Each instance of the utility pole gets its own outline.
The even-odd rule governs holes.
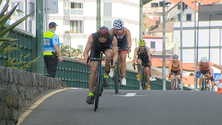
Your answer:
[[[163,3],[163,37],[162,48],[163,62],[162,74],[163,84],[163,90],[166,90],[166,55],[165,42],[166,42],[165,37],[165,27],[166,23],[165,14],[166,16],[165,11],[165,5],[166,7],[165,1],[167,0],[164,0]]]
[[[195,14],[194,27],[194,71],[196,71],[196,67],[197,57],[196,45],[197,41],[196,36],[196,29],[197,31],[196,26],[197,25],[196,18],[196,3],[197,5],[196,0],[195,1]],[[193,77],[195,78],[194,90],[196,90],[196,86],[195,88],[196,85],[197,77]]]
[[[182,10],[184,6],[183,5],[183,1],[181,0],[180,5],[180,60],[182,65],[183,63],[183,56],[182,58],[183,54],[183,48],[182,50],[183,44],[183,34],[182,29],[183,31],[182,24],[183,19],[182,16]],[[181,80],[181,89],[183,92],[183,77]],[[183,66],[182,67],[183,69]]]
[[[140,29],[139,32],[140,30],[139,34],[139,36],[140,34],[139,39],[143,39],[143,0],[140,0],[140,23],[139,27],[140,25]]]
[[[97,28],[98,30],[101,26],[101,0],[97,0]]]
[[[36,57],[39,57],[38,61],[36,63],[36,73],[43,74],[44,74],[44,67],[43,52],[43,45],[44,47],[43,40],[43,0],[36,0]]]

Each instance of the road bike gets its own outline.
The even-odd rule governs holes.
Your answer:
[[[145,71],[144,73],[144,68],[143,63],[137,63],[135,64],[134,62],[134,71],[136,69],[135,66],[136,65],[140,65],[141,67],[140,73],[141,71],[140,75],[141,74],[140,82],[142,89],[142,90],[146,90],[146,85],[147,81]]]
[[[95,81],[93,93],[94,93],[94,102],[95,100],[94,104],[95,103],[94,107],[94,111],[96,111],[98,109],[99,97],[102,96],[103,89],[102,82],[102,73],[101,75],[102,69],[102,62],[103,60],[108,61],[112,62],[111,63],[112,66],[113,64],[113,59],[106,59],[102,58],[103,53],[101,53],[100,56],[100,58],[93,58],[89,57],[87,60],[87,63],[90,61],[88,60],[93,61],[99,61],[98,66],[98,70]]]

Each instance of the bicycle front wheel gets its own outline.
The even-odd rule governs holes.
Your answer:
[[[100,94],[100,86],[101,78],[100,77],[102,76],[97,76],[96,85],[94,89],[94,93],[95,101],[94,110],[95,112],[97,108],[98,109],[99,98]]]
[[[203,76],[202,81],[202,86],[201,90],[204,91],[205,91],[205,78]]]
[[[177,79],[174,79],[173,90],[177,90]]]
[[[115,68],[114,81],[115,89],[115,93],[116,95],[119,91],[119,65],[117,64]]]
[[[146,90],[146,76],[144,72],[144,68],[141,68],[141,84],[142,90]]]

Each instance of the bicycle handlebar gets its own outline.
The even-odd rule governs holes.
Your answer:
[[[142,67],[142,63],[134,63],[134,70],[136,70],[135,67],[135,65],[141,65]]]
[[[113,59],[109,59],[97,58],[93,58],[89,57],[87,58],[87,62],[88,64],[89,60],[94,61],[104,61],[102,60],[110,61],[112,66],[113,64]]]

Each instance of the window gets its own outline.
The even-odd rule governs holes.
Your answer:
[[[171,2],[166,2],[166,5],[171,5]]]
[[[71,15],[83,15],[83,3],[71,2],[70,6],[71,4],[71,9],[70,12],[71,10]],[[66,12],[64,12],[67,14],[70,14]]]
[[[34,2],[28,2],[28,14],[34,11],[35,11],[35,6]],[[35,13],[34,12],[31,16],[31,17],[35,17]]]
[[[163,7],[163,1],[160,1],[159,4],[160,7]]]
[[[158,3],[151,3],[151,7],[158,7]]]
[[[188,5],[187,5],[183,3],[182,6],[182,11],[185,11],[183,10],[188,9]],[[181,5],[179,3],[178,8],[179,11],[181,9]]]
[[[112,28],[112,22],[110,21],[104,21],[104,26],[105,26],[110,29]]]
[[[186,20],[189,21],[191,21],[192,17],[192,14],[187,14],[186,16]]]
[[[70,21],[70,30],[71,30],[75,33],[83,33],[84,32],[83,29],[84,29],[83,25],[83,21],[77,20],[73,21]]]
[[[104,17],[112,17],[112,3],[104,3]]]
[[[33,28],[32,24],[32,20],[31,20],[29,21],[28,22],[28,32],[31,32],[32,34],[32,26]]]
[[[151,43],[150,47],[154,49],[155,49],[155,41],[151,41],[150,45]]]
[[[71,9],[83,9],[83,3],[71,2]]]
[[[19,2],[19,5],[17,6],[16,10],[18,10],[18,9],[22,11],[23,11],[23,13],[21,12],[18,13],[17,11],[14,12],[13,15],[20,16],[24,16],[24,6],[23,8],[24,4],[23,6],[24,2]],[[11,2],[11,8],[15,7],[18,3],[18,2]]]
[[[178,14],[178,21],[180,21],[180,14]]]
[[[185,9],[188,9],[188,5],[186,3],[185,5]]]

